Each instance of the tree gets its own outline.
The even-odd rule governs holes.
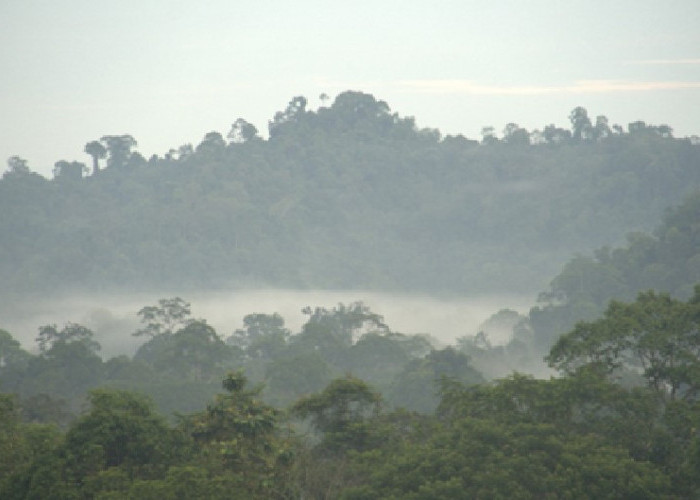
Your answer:
[[[163,418],[155,414],[152,405],[144,396],[124,391],[112,389],[97,389],[90,392],[89,399],[91,406],[90,411],[75,422],[70,428],[65,439],[64,452],[67,456],[76,480],[83,482],[86,475],[92,475],[112,467],[120,467],[131,477],[148,477],[166,469],[176,448],[175,437]]]
[[[530,145],[530,133],[525,129],[520,127],[514,123],[508,123],[504,129],[503,134],[503,141],[509,144],[518,145]]]
[[[208,159],[217,160],[223,156],[225,149],[226,143],[221,133],[214,131],[206,133],[200,144],[195,148],[195,152],[199,155],[201,155]]]
[[[145,344],[140,347],[134,356],[135,361],[144,362],[155,369],[157,373],[165,377],[180,381],[209,382],[218,377],[224,371],[222,366],[225,361],[233,361],[234,351],[223,343],[214,329],[203,320],[194,320],[189,322],[176,332],[167,334],[163,333],[156,335]]]
[[[611,301],[602,318],[592,322],[579,322],[571,332],[562,336],[552,348],[547,358],[550,366],[570,374],[584,367],[594,367],[612,375],[624,369],[641,372],[652,389],[673,399],[678,397],[688,400],[694,400],[700,392],[700,285],[695,287],[695,294],[686,304],[667,295],[651,291],[640,293],[634,303]]]
[[[550,144],[561,144],[566,142],[571,139],[571,131],[556,127],[553,123],[545,127],[543,132],[543,136],[546,142]]]
[[[568,116],[572,126],[572,136],[574,141],[580,141],[590,139],[592,132],[592,125],[585,108],[581,107],[575,107]]]
[[[61,439],[57,427],[33,424],[23,424],[20,420],[20,410],[17,398],[13,395],[0,393],[0,498],[50,498],[39,495],[32,497],[25,494],[29,482],[24,480],[28,471],[36,470],[54,451]],[[54,491],[54,498],[60,498],[58,492]]]
[[[637,120],[639,121],[635,121],[628,124],[628,133],[632,135],[633,134],[640,134],[644,133],[647,129],[647,123],[641,120]]]
[[[15,390],[24,396],[47,394],[54,398],[66,399],[73,411],[77,411],[80,407],[87,390],[100,384],[103,379],[103,361],[97,353],[100,349],[100,344],[93,339],[93,332],[84,326],[68,322],[64,328],[59,330],[54,324],[40,327],[37,340],[40,350],[40,355],[31,359],[25,371],[25,376],[15,384]]]
[[[227,343],[233,345],[237,346],[245,350],[247,355],[254,358],[270,358],[281,352],[286,346],[291,333],[288,329],[284,327],[284,320],[277,312],[271,315],[258,313],[246,315],[243,320],[244,328],[235,330],[232,336],[227,339]]]
[[[88,173],[88,170],[85,164],[75,161],[69,162],[62,160],[55,163],[54,170],[53,168],[54,177],[58,179],[63,179],[73,181],[80,180],[84,173]]]
[[[26,160],[16,155],[9,158],[8,157],[7,164],[8,167],[6,171],[3,175],[3,178],[12,177],[20,177],[30,175],[31,173],[30,169],[29,169],[27,160]]]
[[[178,329],[187,326],[193,321],[190,317],[191,313],[190,304],[179,297],[167,299],[160,299],[157,305],[144,307],[136,313],[145,326],[132,334],[135,336],[147,335],[153,337],[161,335],[169,335]]]
[[[81,343],[94,352],[100,349],[99,343],[93,340],[94,334],[91,330],[86,327],[79,324],[69,322],[59,331],[55,324],[42,326],[39,329],[39,333],[35,340],[38,343],[41,353],[46,354],[59,344]]]
[[[439,384],[442,379],[447,378],[456,380],[467,385],[474,385],[484,382],[483,377],[471,364],[467,355],[451,347],[440,350],[433,350],[422,359],[416,359],[405,365],[403,369],[395,378],[391,388],[389,398],[390,402],[396,406],[428,414],[433,413],[439,402]]]
[[[302,396],[322,390],[334,377],[334,372],[327,362],[315,351],[306,351],[293,356],[286,356],[275,359],[268,363],[265,369],[266,390],[265,391],[266,399],[279,407],[289,405],[297,399]]]
[[[125,134],[123,135],[109,135],[101,137],[100,141],[105,145],[108,154],[107,165],[110,167],[115,167],[119,168],[127,166],[129,160],[131,155],[131,148],[138,146],[136,141],[131,135]]]
[[[592,138],[598,141],[603,140],[607,138],[612,134],[607,117],[603,115],[598,115],[596,119],[595,127],[593,127],[592,132]]]
[[[668,125],[664,124],[663,124],[656,127],[657,133],[662,136],[660,137],[667,138],[673,138],[673,128]]]
[[[192,145],[188,143],[180,146],[176,152],[178,161],[182,161],[187,159],[194,154],[194,149]],[[170,150],[173,151],[175,150]]]
[[[86,144],[84,148],[84,152],[91,156],[93,161],[93,170],[92,175],[96,175],[99,171],[99,160],[105,158],[107,155],[107,150],[101,142],[97,141],[91,141]]]
[[[356,121],[369,118],[374,119],[390,116],[390,107],[385,101],[376,99],[373,95],[361,92],[351,91],[346,91],[337,96],[331,108],[336,113],[353,122]]]
[[[302,398],[293,405],[291,411],[293,415],[299,418],[309,420],[313,428],[324,435],[324,442],[326,446],[337,452],[348,448],[362,449],[365,445],[371,429],[367,422],[369,418],[378,415],[380,409],[381,397],[363,381],[351,376],[333,380],[321,393]]]
[[[145,166],[148,162],[144,156],[139,153],[140,152],[135,151],[129,155],[128,160],[126,166],[131,169]]]
[[[23,368],[32,356],[22,348],[19,342],[13,338],[11,334],[5,330],[0,329],[0,379],[7,370],[15,368]]]
[[[277,112],[274,116],[273,120],[268,122],[268,129],[271,138],[278,134],[284,124],[296,122],[306,113],[306,107],[308,102],[306,98],[302,96],[296,96],[291,99],[284,112]]]
[[[313,309],[306,307],[301,311],[310,317],[302,329],[305,331],[316,328],[326,328],[330,334],[336,337],[343,343],[349,347],[365,330],[386,332],[388,329],[381,315],[371,312],[370,308],[359,301],[347,305],[340,303],[331,310],[320,307]]]
[[[231,130],[227,136],[234,143],[238,144],[247,142],[257,136],[258,131],[256,127],[242,118],[238,118],[232,125]]]
[[[201,447],[201,455],[209,465],[209,470],[234,473],[240,478],[238,487],[246,492],[245,498],[291,498],[280,491],[285,488],[284,475],[291,465],[292,449],[291,442],[276,431],[280,415],[279,411],[259,400],[261,388],[248,389],[248,380],[241,371],[227,373],[222,384],[227,393],[217,395],[214,401],[208,405],[206,410],[185,418],[183,422],[183,429],[190,434]]]
[[[484,126],[481,130],[482,139],[481,143],[485,145],[495,144],[499,142],[498,138],[496,137],[495,130],[494,126]]]

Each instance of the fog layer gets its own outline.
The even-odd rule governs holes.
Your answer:
[[[418,294],[397,294],[352,290],[309,290],[250,289],[213,292],[199,292],[180,294],[172,291],[116,295],[110,294],[62,296],[57,298],[5,303],[0,309],[0,327],[7,330],[29,350],[35,351],[34,339],[39,326],[47,324],[63,325],[67,322],[79,323],[93,330],[102,347],[102,355],[132,354],[144,339],[130,336],[139,326],[137,311],[145,306],[155,304],[159,299],[179,295],[191,304],[192,317],[204,319],[215,328],[220,336],[225,337],[241,326],[243,317],[252,313],[279,313],[292,331],[298,331],[307,318],[301,311],[305,306],[330,308],[340,303],[363,302],[374,312],[383,315],[386,323],[394,331],[409,334],[421,333],[428,334],[442,344],[450,344],[459,336],[476,334],[479,326],[491,315],[503,307],[525,313],[532,304],[532,298],[524,295],[480,295],[444,298]],[[506,343],[509,339],[505,337],[489,339],[495,344]]]

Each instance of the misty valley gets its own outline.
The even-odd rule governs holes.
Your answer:
[[[700,498],[700,140],[674,137],[672,127],[636,121],[623,127],[576,106],[569,115],[570,129],[547,125],[531,131],[509,122],[500,134],[486,126],[479,141],[423,128],[368,93],[347,91],[313,111],[304,97],[295,97],[270,119],[267,139],[242,117],[234,121],[227,135],[209,131],[197,145],[185,144],[146,158],[131,135],[106,135],[78,147],[91,161],[58,160],[51,180],[32,171],[25,159],[12,156],[0,186],[0,498],[17,499],[411,499],[506,498],[539,499]]]

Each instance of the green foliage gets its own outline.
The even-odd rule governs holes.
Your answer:
[[[371,434],[371,425],[367,420],[379,412],[381,397],[364,382],[351,376],[333,380],[322,392],[302,398],[292,406],[291,411],[294,416],[303,419],[309,419],[312,427],[323,435],[323,446],[334,451],[341,451],[348,448],[361,449],[366,447]]]
[[[171,334],[162,333],[154,337],[139,348],[134,357],[134,361],[141,361],[153,367],[159,374],[174,378],[178,377],[185,380],[204,381],[209,381],[220,376],[224,370],[223,366],[234,358],[235,354],[219,337],[215,330],[205,322],[200,320],[191,322],[176,332]]]
[[[514,426],[505,426],[488,422],[464,419],[437,433],[427,445],[406,447],[396,454],[379,457],[360,469],[370,477],[369,485],[349,489],[339,498],[404,498],[408,499],[501,498],[575,498],[579,499],[618,498],[663,498],[670,488],[668,478],[648,464],[635,462],[626,456],[624,450],[606,446],[594,437],[565,437],[548,425],[521,424]]]
[[[700,285],[687,301],[654,291],[643,292],[632,302],[612,301],[601,318],[579,323],[556,343],[547,359],[562,375],[546,380],[516,373],[486,385],[466,354],[454,348],[434,350],[424,336],[408,336],[392,332],[379,316],[360,303],[307,310],[309,318],[299,333],[288,332],[280,315],[249,315],[234,336],[237,346],[226,345],[205,321],[189,321],[176,331],[160,331],[143,345],[133,361],[124,355],[104,362],[95,354],[91,332],[77,325],[41,328],[44,351],[35,356],[23,351],[9,333],[0,330],[0,376],[16,385],[21,398],[0,393],[0,498],[156,498],[160,499],[375,498],[696,498],[700,490],[700,403],[698,393],[700,346]],[[193,396],[208,397],[213,381],[223,379],[224,392],[191,415],[179,415],[176,425],[167,423],[144,396],[110,387],[90,391],[88,410],[67,425],[67,431],[31,422],[59,422],[66,407],[60,399],[96,382],[135,387],[196,406]],[[483,325],[489,328],[511,328],[524,344],[531,334],[523,318],[513,311],[501,311]],[[461,348],[478,357],[494,351],[485,333],[461,341]],[[401,409],[383,413],[381,393],[368,384],[369,379],[380,381],[394,404],[422,411],[422,415]],[[268,385],[249,388],[243,369],[257,368]],[[286,403],[300,394],[287,413],[269,403]],[[347,369],[367,380],[352,375],[331,379]],[[562,287],[570,287],[569,277],[558,280]],[[221,376],[232,365],[241,369]],[[311,435],[300,434],[298,429],[312,429]]]
[[[668,294],[657,294],[652,291],[640,294],[635,302],[628,304],[615,301],[611,302],[602,319],[592,322],[581,322],[569,333],[561,337],[553,347],[547,359],[552,367],[569,372],[583,366],[594,366],[608,373],[624,368],[641,371],[643,376],[656,391],[666,393],[672,398],[679,396],[685,399],[696,399],[700,386],[700,286],[696,286],[695,295],[686,303],[673,299]]]
[[[146,306],[139,310],[137,314],[144,325],[144,327],[133,334],[135,336],[146,335],[152,337],[160,335],[169,335],[180,329],[185,327],[192,321],[189,317],[191,313],[190,304],[178,297],[167,299],[160,299],[157,306]]]
[[[298,397],[319,391],[332,380],[334,371],[318,352],[310,352],[281,358],[267,365],[265,375],[267,384],[265,392],[266,398],[279,406],[285,406],[295,401]]]
[[[247,356],[254,358],[274,358],[279,356],[284,350],[289,337],[291,333],[288,329],[284,328],[284,320],[279,314],[275,313],[271,315],[265,314],[250,314],[245,316],[243,320],[244,328],[235,330],[232,336],[226,339],[226,343],[242,348],[245,352]]]
[[[536,134],[509,122],[502,141],[491,133],[481,146],[461,136],[441,138],[439,131],[418,128],[413,118],[393,113],[387,103],[365,93],[352,91],[339,94],[331,105],[310,111],[306,98],[297,96],[271,120],[269,140],[257,137],[253,126],[239,118],[234,124],[229,144],[219,131],[208,132],[198,146],[184,145],[147,162],[134,149],[137,141],[129,135],[108,135],[84,145],[93,162],[93,175],[83,178],[80,162],[57,162],[57,178],[50,181],[30,172],[25,161],[16,156],[0,182],[0,233],[0,277],[7,290],[27,292],[61,289],[148,289],[224,287],[236,284],[295,287],[413,290],[467,293],[505,290],[538,291],[569,254],[619,242],[626,230],[648,230],[666,206],[677,203],[700,184],[697,167],[700,149],[686,140],[672,138],[670,127],[637,124],[627,133],[613,133],[602,115],[593,124],[583,107],[572,111],[573,132],[551,126]],[[512,259],[512,248],[518,248],[518,262]],[[648,277],[660,274],[649,268]]]
[[[90,412],[78,419],[67,432],[64,447],[65,453],[78,480],[82,480],[84,475],[112,467],[121,467],[129,476],[150,477],[167,467],[169,456],[175,447],[174,437],[163,419],[155,414],[148,400],[133,393],[108,389],[91,390],[89,399],[91,406]]]
[[[73,323],[68,323],[59,331],[55,325],[47,325],[39,327],[39,333],[36,339],[35,338],[41,352],[48,356],[52,356],[52,351],[60,349],[64,345],[74,343],[81,343],[88,349],[92,351],[98,351],[100,348],[100,344],[93,340],[94,334],[91,330],[81,325]]]
[[[23,349],[18,341],[14,339],[10,333],[0,328],[0,381],[6,378],[12,373],[16,371],[20,371],[25,368],[32,356]]]
[[[277,428],[279,412],[259,399],[260,389],[247,389],[247,378],[240,372],[232,372],[227,375],[223,382],[223,386],[228,393],[216,396],[216,400],[207,407],[206,411],[187,417],[184,422],[184,428],[200,445],[200,459],[207,463],[210,469],[220,474],[235,473],[238,477],[239,487],[255,497],[271,497],[285,489],[282,479],[285,475],[292,456],[292,445],[291,441],[279,435]]]
[[[480,373],[471,366],[469,358],[464,354],[451,347],[440,350],[434,350],[422,359],[416,359],[407,364],[402,371],[397,375],[389,392],[389,402],[396,406],[428,414],[434,412],[439,402],[439,383],[444,378],[450,378],[469,385],[477,384],[485,381]]]
[[[76,411],[80,408],[86,393],[90,389],[100,384],[103,380],[103,363],[100,357],[95,353],[95,348],[100,344],[88,339],[80,339],[75,341],[60,340],[53,343],[50,348],[37,357],[32,358],[22,373],[22,377],[18,377],[11,389],[26,397],[42,394],[47,394],[68,400],[72,411]]]
[[[604,247],[596,251],[593,257],[577,257],[568,262],[561,273],[552,280],[549,291],[540,295],[541,304],[530,311],[529,324],[535,334],[532,345],[535,352],[544,356],[562,334],[572,329],[578,321],[591,322],[603,312],[611,300],[632,300],[641,292],[652,289],[661,291],[680,299],[689,299],[700,276],[700,234],[697,229],[700,218],[700,191],[686,197],[683,203],[667,211],[663,220],[652,235],[641,233],[629,233],[627,246],[613,249]]]

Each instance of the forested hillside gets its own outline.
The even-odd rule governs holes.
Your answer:
[[[588,255],[578,255],[565,264],[562,271],[552,279],[547,291],[540,294],[538,305],[532,308],[527,316],[519,315],[513,311],[501,311],[484,324],[483,331],[474,336],[462,337],[458,342],[464,352],[473,357],[477,367],[490,377],[502,376],[515,369],[528,372],[542,374],[542,359],[563,333],[570,331],[578,321],[593,319],[601,315],[611,300],[632,300],[640,293],[650,290],[659,290],[679,299],[689,299],[700,280],[700,192],[693,192],[680,205],[667,209],[662,221],[651,234],[640,232],[627,234],[627,245],[616,248],[602,247]],[[505,346],[492,346],[488,336],[489,328],[504,328],[513,335],[511,341]]]
[[[0,331],[0,498],[338,498],[342,499],[391,498],[625,498],[692,499],[700,495],[700,289],[696,264],[700,253],[700,192],[668,211],[653,234],[633,233],[624,247],[598,249],[592,256],[571,259],[527,316],[503,310],[484,324],[484,332],[511,328],[515,337],[505,346],[490,346],[487,333],[459,340],[456,347],[436,348],[428,336],[399,334],[362,303],[305,309],[306,323],[293,333],[278,314],[250,313],[230,336],[221,335],[203,319],[194,319],[187,302],[179,298],[163,299],[136,312],[143,326],[132,334],[143,340],[135,355],[103,359],[92,331],[78,324],[40,326],[36,339],[38,353],[26,352],[8,331]],[[539,380],[510,370],[543,367],[545,362],[554,377]]]
[[[13,157],[0,183],[0,276],[4,292],[73,290],[194,289],[255,286],[377,289],[460,293],[541,290],[569,255],[620,242],[626,232],[650,229],[666,207],[678,203],[686,193],[700,186],[700,147],[687,139],[673,139],[671,127],[632,123],[626,128],[609,126],[604,115],[591,120],[582,107],[570,113],[571,131],[550,125],[530,132],[510,122],[499,139],[489,127],[480,142],[416,127],[414,119],[391,112],[387,104],[359,91],[340,94],[330,106],[308,111],[305,98],[296,97],[269,122],[269,139],[262,139],[253,125],[238,118],[227,136],[210,131],[197,146],[185,145],[148,160],[136,151],[137,141],[129,135],[111,135],[87,142],[83,150],[92,157],[89,168],[77,161],[57,161],[52,181],[33,173],[21,158]]]

